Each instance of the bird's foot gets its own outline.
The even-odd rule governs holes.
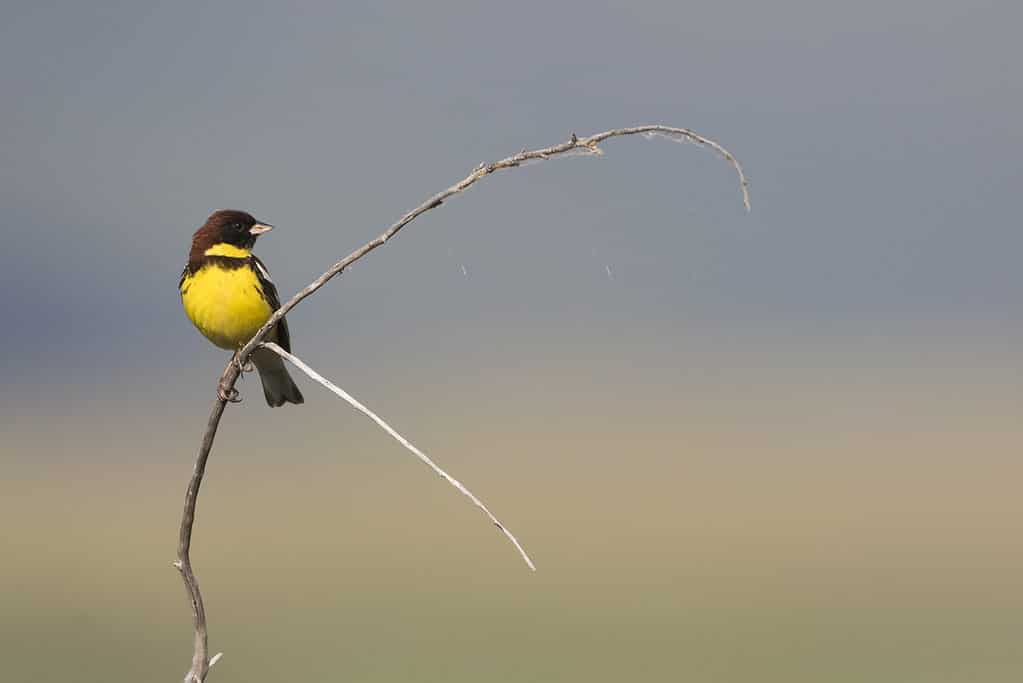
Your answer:
[[[230,387],[223,381],[218,384],[217,394],[219,399],[224,402],[233,403],[240,403],[242,399],[238,390],[233,387]]]
[[[255,368],[251,356],[245,363],[241,363],[237,354],[232,358],[232,363],[239,372],[239,374],[243,374],[247,372],[252,372]]]

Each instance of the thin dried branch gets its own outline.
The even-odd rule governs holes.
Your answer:
[[[362,257],[384,244],[404,227],[421,215],[442,205],[446,199],[463,192],[483,178],[497,171],[522,166],[526,162],[537,160],[548,160],[555,157],[581,153],[588,155],[603,155],[599,143],[614,137],[638,135],[655,136],[660,135],[675,141],[688,141],[711,149],[721,155],[734,169],[738,175],[743,202],[747,212],[751,207],[748,191],[749,184],[741,165],[735,157],[717,142],[701,136],[687,129],[658,125],[646,125],[608,130],[588,137],[579,138],[573,133],[568,141],[545,148],[531,151],[524,150],[515,155],[490,164],[481,163],[464,179],[431,197],[403,216],[380,235],[337,262],[318,278],[297,293],[277,310],[258,332],[238,353],[239,358],[244,362],[265,337],[269,330],[294,307]]]
[[[219,397],[214,403],[209,417],[186,493],[183,513],[180,526],[177,559],[173,564],[179,571],[192,604],[194,629],[194,643],[192,667],[185,676],[184,683],[202,683],[208,671],[222,655],[222,652],[209,659],[207,627],[204,605],[199,585],[192,568],[190,558],[191,537],[197,499],[211,448],[227,401]],[[221,375],[220,386],[233,385],[239,369],[231,362]]]
[[[300,359],[272,342],[264,342],[261,346],[274,352],[300,369],[309,377],[348,403],[357,410],[367,416],[443,479],[471,500],[508,539],[515,547],[531,570],[536,571],[534,564],[517,539],[498,519],[479,498],[460,482],[437,465],[419,449],[389,425],[385,421],[348,393],[319,374]]]
[[[611,130],[580,138],[573,133],[568,141],[537,150],[523,150],[517,154],[489,164],[482,163],[461,181],[434,195],[406,214],[381,234],[339,261],[282,305],[244,347],[239,350],[220,376],[218,384],[218,398],[213,406],[199,447],[193,472],[186,493],[180,529],[177,560],[174,564],[180,571],[193,608],[195,639],[192,667],[184,678],[185,683],[202,683],[218,655],[211,660],[208,656],[207,621],[198,582],[192,569],[189,554],[198,493],[218,426],[226,404],[234,394],[234,386],[244,365],[274,325],[297,305],[351,265],[386,242],[419,216],[442,205],[446,199],[463,192],[483,178],[497,171],[522,166],[527,162],[580,154],[591,155],[603,154],[600,143],[611,138],[638,135],[690,142],[709,148],[721,155],[733,168],[738,176],[745,210],[750,211],[748,183],[741,165],[735,157],[718,143],[686,129],[660,125],[645,125]],[[495,522],[523,552],[517,542],[495,518]]]

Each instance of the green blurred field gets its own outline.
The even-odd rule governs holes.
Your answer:
[[[507,681],[944,681],[1004,681],[1023,669],[1023,551],[1018,387],[995,372],[953,372],[938,384],[926,373],[903,369],[865,379],[862,372],[803,373],[795,383],[762,371],[744,385],[740,368],[686,378],[658,367],[595,371],[584,359],[521,375],[498,368],[436,387],[402,376],[405,392],[375,386],[365,398],[491,504],[532,553],[540,571],[532,575],[501,536],[465,501],[365,421],[316,390],[303,412],[272,412],[249,402],[228,412],[201,497],[193,559],[207,599],[212,649],[226,653],[210,680]],[[190,613],[172,561],[181,499],[207,405],[189,400],[79,400],[73,391],[64,401],[19,401],[21,414],[7,424],[1,509],[4,519],[0,644],[5,680],[41,682],[174,681],[184,673],[190,657]]]

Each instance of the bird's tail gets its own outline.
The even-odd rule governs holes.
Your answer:
[[[257,348],[252,355],[252,360],[259,374],[267,403],[272,407],[278,407],[287,402],[295,404],[302,404],[305,400],[289,374],[282,358],[272,351],[262,348]]]

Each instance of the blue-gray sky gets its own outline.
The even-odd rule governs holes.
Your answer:
[[[418,223],[294,315],[297,349],[358,356],[419,333],[503,339],[542,347],[544,338],[599,338],[604,330],[648,328],[684,337],[794,338],[859,336],[943,340],[974,337],[1015,349],[1023,333],[1021,237],[1017,215],[1023,105],[1015,31],[1022,12],[1006,2],[787,3],[774,3],[325,3],[16,3],[5,6],[0,30],[2,255],[5,383],[78,377],[82,382],[151,367],[152,382],[168,381],[191,356],[212,369],[223,360],[194,333],[180,312],[175,286],[190,234],[213,208],[242,207],[280,227],[258,245],[285,296],[477,162],[610,127],[651,121],[690,127],[725,144],[744,162],[751,177],[754,211],[743,215],[731,169],[703,149],[637,140],[609,142],[605,159],[565,160],[496,177]],[[416,351],[410,343],[394,347],[401,356]]]
[[[0,7],[0,466],[0,658],[11,681],[179,680],[191,656],[190,608],[171,567],[183,490],[226,352],[211,347],[183,316],[176,287],[192,232],[214,208],[244,208],[278,227],[256,245],[285,297],[481,161],[616,126],[653,122],[689,127],[722,143],[742,160],[752,182],[753,213],[744,213],[733,170],[699,147],[633,139],[607,142],[604,157],[564,159],[495,176],[421,219],[289,315],[295,352],[366,402],[487,501],[538,561],[533,575],[482,517],[370,423],[299,375],[306,405],[269,410],[250,375],[240,385],[247,400],[226,412],[203,488],[193,552],[209,609],[216,681],[305,680],[588,681],[656,680],[807,681],[1014,680],[1022,668],[1023,520],[1020,407],[1023,403],[1023,236],[1018,215],[1023,147],[1019,2],[688,2],[164,3],[34,1]]]

